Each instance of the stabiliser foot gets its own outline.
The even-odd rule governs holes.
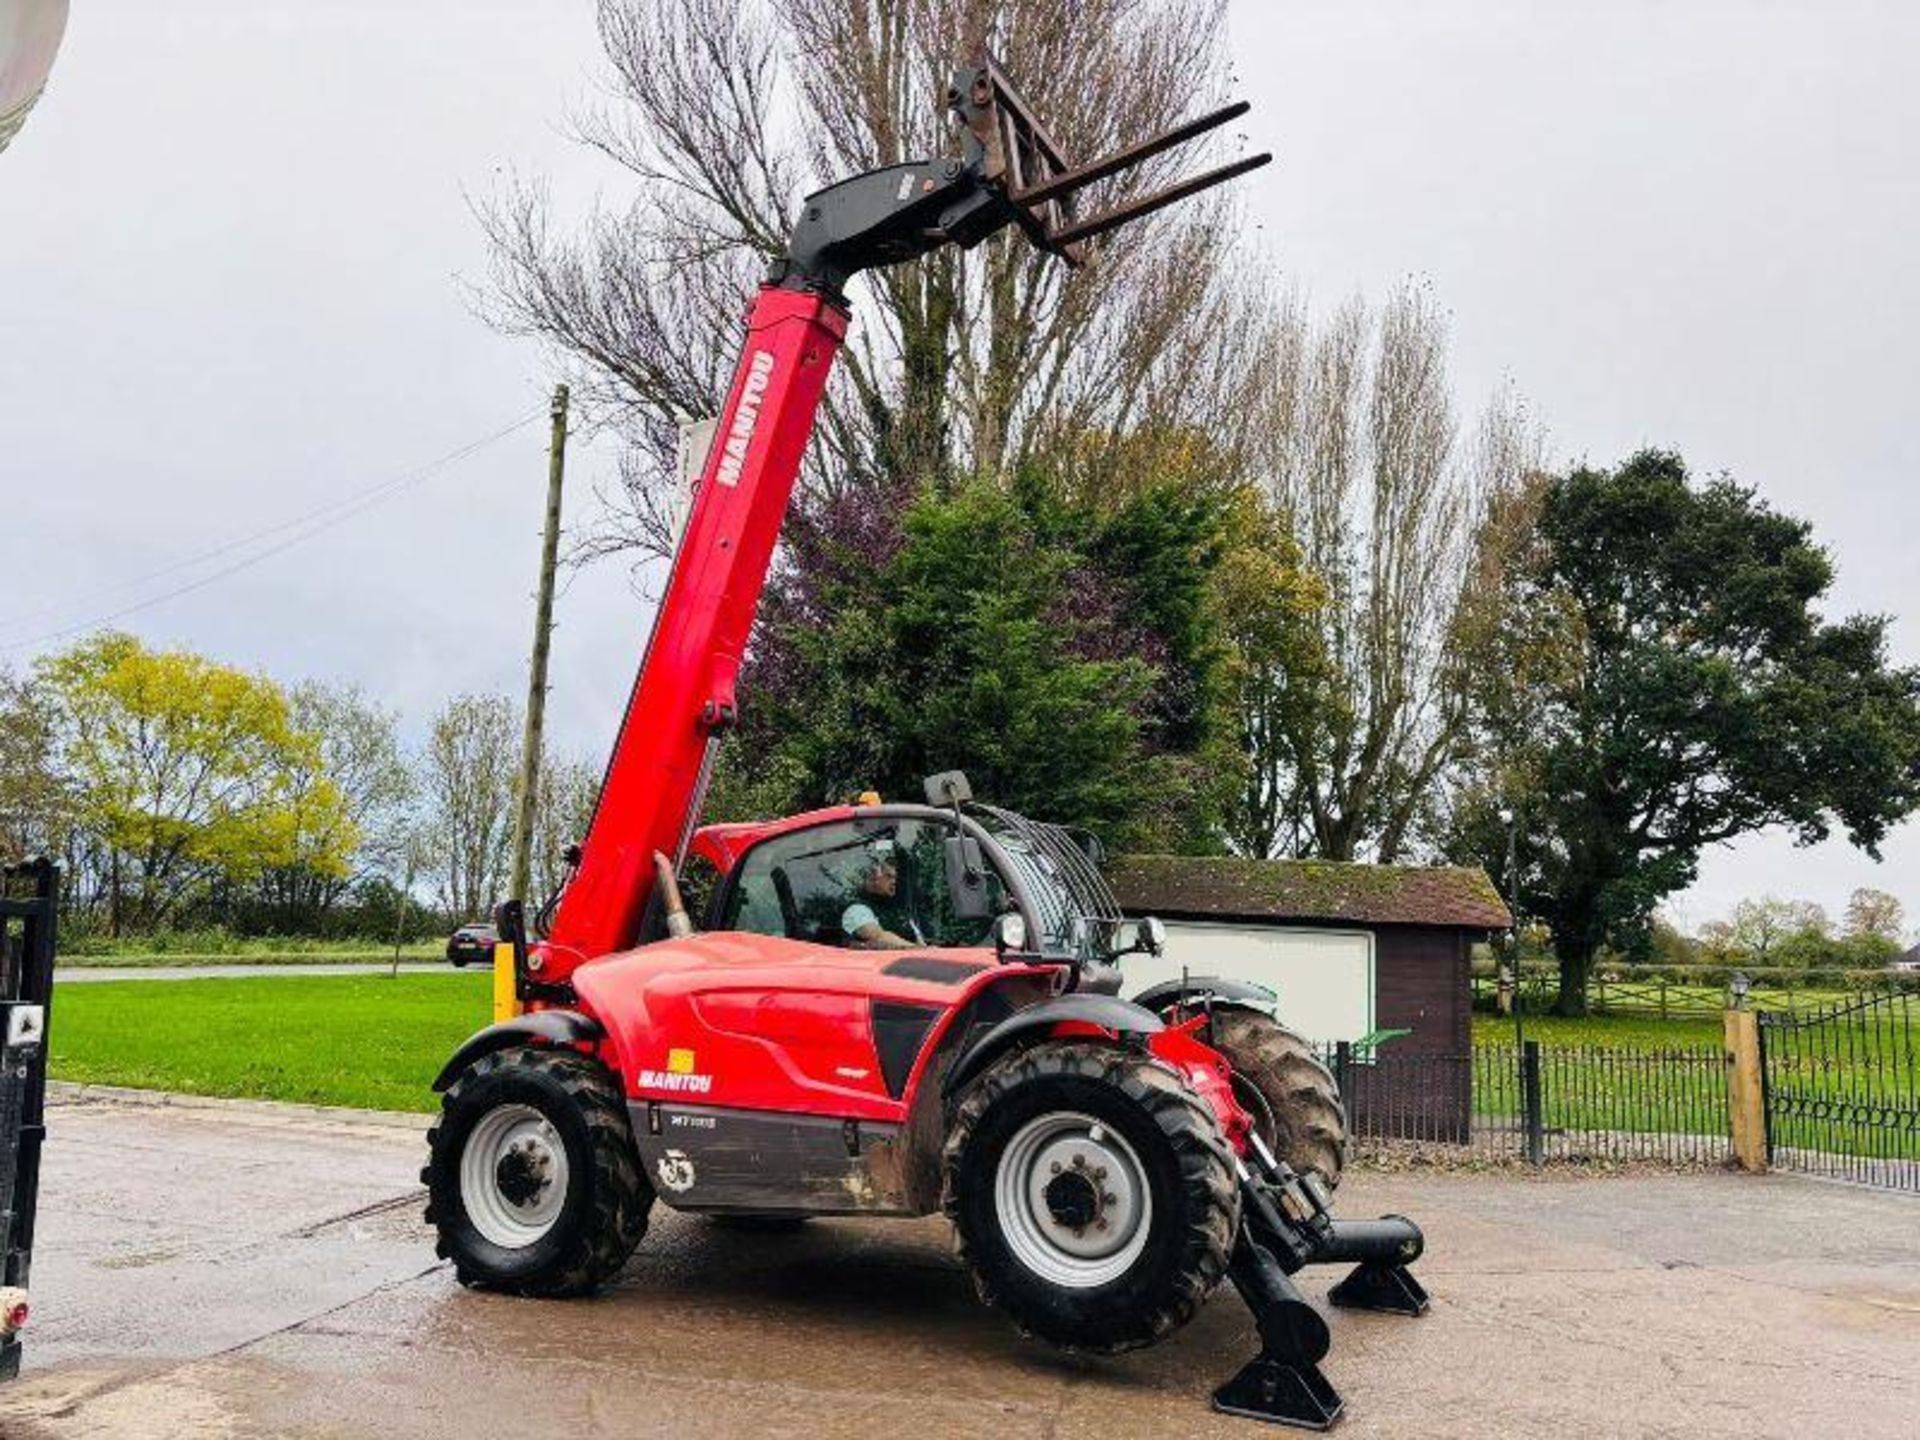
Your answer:
[[[1318,1431],[1329,1430],[1343,1413],[1344,1401],[1314,1363],[1289,1364],[1263,1355],[1247,1363],[1233,1378],[1215,1390],[1211,1406],[1220,1413]]]
[[[1405,1266],[1367,1262],[1359,1265],[1327,1293],[1331,1304],[1345,1308],[1410,1316],[1422,1315],[1429,1307],[1429,1298],[1424,1288]]]

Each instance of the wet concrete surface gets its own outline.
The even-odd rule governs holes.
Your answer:
[[[1205,1396],[1254,1349],[1249,1316],[1227,1290],[1191,1326],[1152,1351],[1080,1360],[1023,1340],[976,1302],[939,1222],[824,1221],[787,1236],[742,1233],[656,1209],[654,1227],[615,1287],[590,1301],[534,1302],[463,1292],[434,1261],[414,1182],[423,1141],[411,1124],[244,1107],[216,1110],[71,1102],[54,1109],[25,1377],[0,1392],[0,1435],[9,1440],[133,1437],[796,1436],[1248,1436],[1275,1433],[1209,1413]],[[1913,1436],[1920,1413],[1920,1199],[1791,1179],[1702,1174],[1571,1180],[1491,1175],[1356,1173],[1340,1193],[1344,1214],[1405,1211],[1427,1227],[1433,1312],[1419,1321],[1331,1312],[1335,1349],[1325,1368],[1349,1402],[1343,1436]],[[1314,1298],[1339,1276],[1310,1273]]]

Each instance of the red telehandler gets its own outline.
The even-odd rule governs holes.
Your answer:
[[[1090,839],[975,801],[958,771],[928,779],[925,803],[844,805],[766,824],[696,826],[717,746],[736,718],[735,679],[830,365],[848,327],[848,278],[950,244],[972,246],[1009,224],[1070,265],[1091,237],[1267,162],[1254,155],[1085,220],[1073,215],[1073,192],[1245,113],[1240,103],[1076,168],[985,53],[957,73],[948,100],[961,125],[963,154],[863,173],[811,195],[748,317],[746,342],[576,868],[541,935],[531,939],[517,900],[499,909],[518,1011],[463,1044],[436,1080],[443,1111],[430,1137],[428,1216],[462,1283],[539,1297],[585,1293],[616,1274],[644,1235],[651,1206],[765,1221],[844,1215],[949,1216],[982,1297],[1031,1335],[1070,1348],[1117,1351],[1162,1340],[1229,1278],[1254,1312],[1262,1348],[1213,1398],[1226,1412],[1325,1429],[1342,1403],[1319,1369],[1330,1331],[1288,1277],[1309,1262],[1353,1263],[1334,1303],[1418,1315],[1427,1299],[1407,1267],[1423,1244],[1410,1220],[1336,1221],[1328,1210],[1346,1139],[1337,1087],[1302,1042],[1272,1019],[1270,995],[1233,980],[1192,978],[1120,1000],[1120,957],[1162,943],[1158,922],[1123,925]],[[693,930],[678,883],[690,855],[717,871],[704,931]]]

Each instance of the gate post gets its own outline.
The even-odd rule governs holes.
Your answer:
[[[1730,1009],[1724,1012],[1725,1053],[1728,1075],[1729,1132],[1736,1161],[1742,1169],[1758,1174],[1768,1169],[1764,1080],[1760,1051],[1757,1012],[1745,1009]]]

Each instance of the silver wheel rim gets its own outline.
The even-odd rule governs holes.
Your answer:
[[[1108,1126],[1083,1112],[1052,1112],[1025,1123],[1003,1150],[995,1175],[994,1192],[997,1220],[1010,1252],[1025,1268],[1052,1284],[1077,1290],[1102,1285],[1122,1276],[1143,1252],[1152,1229],[1152,1199],[1142,1164],[1131,1146]]]
[[[529,1105],[509,1104],[490,1109],[471,1130],[461,1156],[459,1171],[462,1204],[470,1221],[485,1239],[506,1249],[519,1249],[536,1243],[554,1227],[566,1200],[569,1172],[564,1142],[547,1117]]]

